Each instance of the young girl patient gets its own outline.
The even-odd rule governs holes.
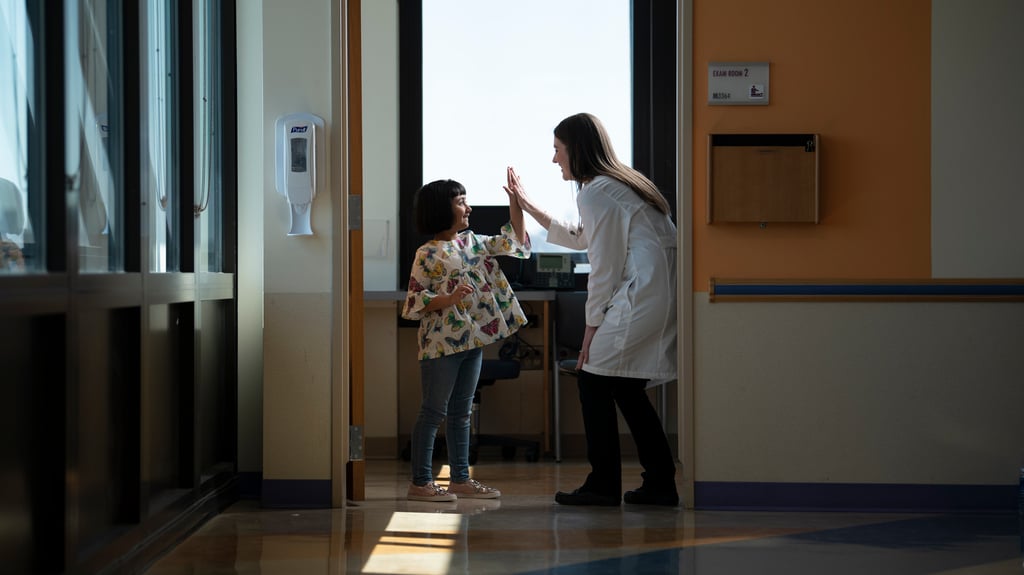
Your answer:
[[[421,371],[422,403],[411,437],[411,482],[407,499],[422,501],[453,501],[459,498],[498,498],[501,492],[469,477],[469,459],[471,412],[483,355],[483,347],[516,332],[526,321],[526,317],[494,256],[505,255],[528,259],[531,244],[524,228],[523,213],[514,197],[510,195],[510,222],[503,226],[500,235],[480,236],[468,230],[472,208],[467,204],[465,187],[453,180],[438,180],[427,184],[417,191],[414,200],[414,216],[418,232],[434,237],[418,248],[413,262],[402,317],[419,321],[418,350]],[[447,417],[446,438],[450,470],[450,483],[447,490],[434,482],[432,467],[433,448],[440,422]]]

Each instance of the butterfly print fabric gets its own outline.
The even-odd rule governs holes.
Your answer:
[[[408,291],[402,311],[402,318],[420,321],[418,335],[419,359],[431,359],[484,346],[511,335],[527,322],[525,315],[495,257],[508,256],[525,259],[530,257],[530,240],[519,244],[510,223],[504,225],[499,236],[480,236],[468,230],[459,234],[451,241],[430,240],[417,250],[410,275]],[[460,284],[472,285],[473,292],[456,305],[429,312],[423,310],[436,297],[449,294]]]

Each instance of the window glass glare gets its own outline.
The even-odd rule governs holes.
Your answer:
[[[210,0],[194,0],[194,18],[195,66],[194,76],[195,96],[195,143],[195,211],[199,220],[197,226],[199,249],[196,270],[218,272],[223,270],[223,258],[222,237],[223,232],[222,169],[222,140],[220,127],[222,127],[220,54],[216,37],[220,16],[217,3]]]
[[[31,84],[33,60],[31,31],[29,27],[23,0],[0,0],[0,274],[22,273],[42,269],[33,221],[38,225],[41,214],[30,214],[29,205],[39,206],[42,202],[36,201],[30,204],[30,194],[40,194],[41,190],[32,189],[29,181],[28,160],[32,110],[31,98],[34,91]]]
[[[172,47],[170,43],[170,8],[168,0],[149,0],[145,3],[143,18],[145,27],[142,39],[143,55],[140,59],[142,84],[142,155],[143,198],[150,239],[149,244],[150,270],[154,272],[180,271],[180,219],[178,215],[179,206],[172,152],[174,139],[171,128],[173,121]]]
[[[79,272],[122,271],[123,265],[122,231],[118,217],[122,209],[123,197],[118,181],[118,147],[124,136],[119,126],[120,106],[115,88],[120,79],[112,73],[118,69],[120,48],[117,36],[118,26],[107,19],[117,15],[117,2],[109,7],[107,2],[68,0],[65,5],[65,84],[66,174],[79,205],[77,242],[79,255]]]

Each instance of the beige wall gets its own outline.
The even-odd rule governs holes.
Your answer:
[[[332,187],[341,167],[332,164],[331,134],[338,124],[332,116],[334,97],[332,82],[337,61],[332,56],[332,3],[327,0],[304,1],[301,10],[287,0],[238,3],[239,41],[239,138],[240,352],[240,451],[244,456],[242,471],[255,462],[253,431],[262,425],[261,445],[258,449],[263,479],[331,479],[332,445],[332,359],[337,360],[332,343],[332,252],[345,238],[336,237]],[[321,186],[312,205],[313,237],[288,237],[289,205],[276,191],[274,175],[274,124],[278,116],[294,112],[310,112],[324,119],[326,127],[322,141]],[[262,417],[254,417],[255,395],[261,391]],[[255,333],[262,333],[261,350],[254,345]],[[262,277],[255,277],[254,269],[262,269]]]
[[[399,455],[401,447],[398,443],[399,417],[399,368],[400,360],[398,342],[397,301],[370,301],[365,305],[364,330],[365,337],[364,358],[366,367],[365,384],[365,433],[367,458],[393,458]]]
[[[953,484],[1005,484],[1014,482],[1023,457],[1024,418],[1019,415],[1024,401],[1024,354],[1020,354],[1024,308],[1020,303],[708,303],[706,294],[698,294],[695,309],[700,329],[696,351],[697,383],[695,472],[697,481]]]
[[[262,121],[239,121],[238,126],[238,251],[237,288],[238,322],[238,464],[241,473],[257,473],[262,470],[263,402],[263,235],[264,231],[263,212],[264,174],[262,168],[264,127]],[[237,7],[238,79],[238,118],[263,118],[263,8],[261,2],[249,2]]]

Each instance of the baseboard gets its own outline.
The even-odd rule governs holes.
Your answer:
[[[255,500],[259,501],[261,506],[271,508],[328,508],[332,507],[331,492],[331,484],[329,480],[264,480],[261,472],[240,472],[238,476],[239,492],[239,499]]]
[[[249,500],[259,500],[261,496],[262,478],[262,472],[256,471],[250,472],[238,472],[239,498]]]
[[[275,508],[332,508],[331,487],[331,481],[327,479],[319,480],[300,479],[278,480],[263,479],[261,486],[261,494],[260,499],[262,507]]]

